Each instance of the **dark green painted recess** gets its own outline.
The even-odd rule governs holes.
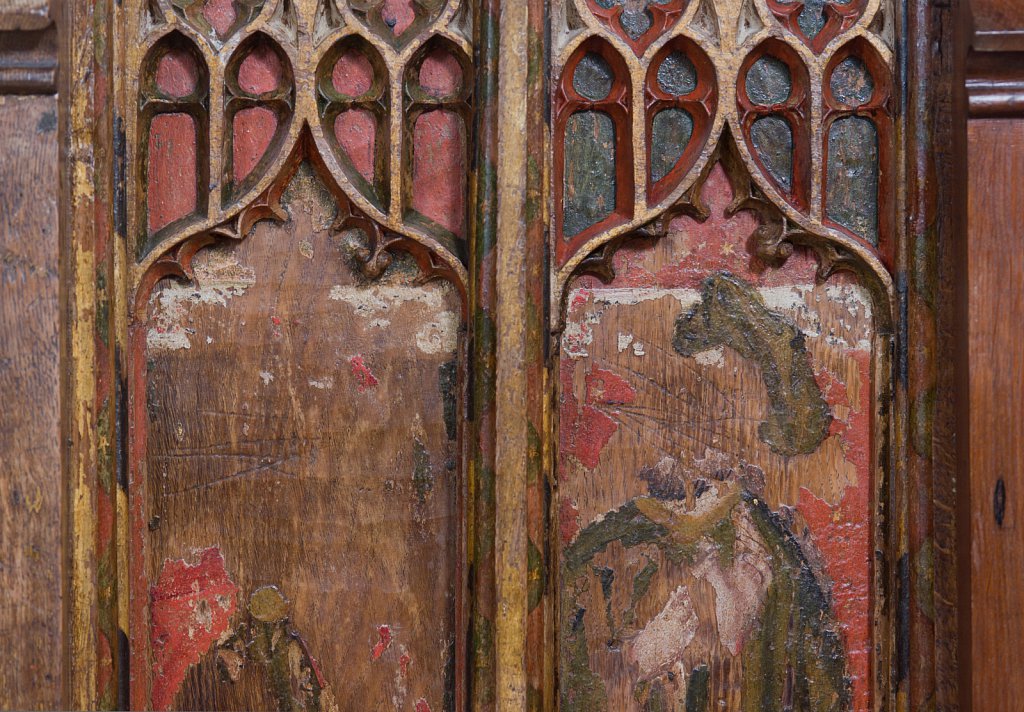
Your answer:
[[[750,101],[757,105],[768,106],[784,103],[790,97],[792,90],[792,78],[788,66],[780,60],[771,56],[762,56],[750,68],[746,76],[746,92]]]
[[[653,120],[651,146],[651,174],[653,182],[659,181],[669,173],[682,156],[691,139],[694,125],[692,116],[686,110],[670,108],[657,113]]]
[[[611,215],[615,208],[616,185],[615,166],[616,141],[614,122],[605,112],[587,111],[573,114],[567,122],[564,144],[564,186],[563,193],[564,221],[563,232],[566,237],[574,236]]]
[[[604,58],[595,53],[591,52],[583,57],[575,69],[573,76],[573,88],[580,96],[592,101],[600,101],[608,97],[612,88],[614,76],[613,71]]]
[[[630,38],[635,41],[639,40],[651,27],[653,23],[653,17],[650,12],[645,9],[634,9],[627,7],[620,17],[619,22],[623,29]]]
[[[860,106],[870,101],[875,88],[873,79],[868,69],[862,60],[851,56],[842,61],[835,67],[830,80],[830,84],[833,96],[838,101],[849,106]]]
[[[877,245],[878,235],[879,150],[877,129],[871,120],[855,116],[835,120],[829,131],[826,195],[826,214],[829,219]]]
[[[691,60],[683,52],[675,51],[667,55],[659,67],[657,73],[657,80],[660,88],[668,94],[675,96],[684,96],[695,90],[697,86],[697,71]]]
[[[784,118],[773,115],[758,118],[751,127],[751,138],[755,151],[772,178],[785,190],[791,190],[793,182],[793,154],[794,144],[792,128]]]

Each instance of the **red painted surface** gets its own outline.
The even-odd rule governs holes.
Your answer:
[[[426,93],[437,98],[443,98],[456,94],[461,87],[463,79],[461,66],[454,56],[442,49],[436,49],[428,54],[424,59],[420,67],[419,78],[420,85]]]
[[[370,111],[363,109],[353,109],[340,113],[335,122],[335,134],[339,144],[355,170],[372,184],[374,179],[374,166],[376,134],[376,119]]]
[[[283,69],[280,57],[269,45],[257,44],[243,59],[238,70],[238,85],[245,92],[257,96],[276,90],[281,84],[283,76]]]
[[[197,664],[213,643],[228,629],[230,618],[235,613],[237,588],[226,572],[223,558],[216,547],[201,551],[197,564],[189,564],[183,560],[165,561],[157,582],[150,590],[151,646],[153,658],[152,706],[160,711],[171,706],[190,666]]]
[[[745,243],[758,226],[758,219],[750,211],[742,211],[732,217],[726,217],[726,211],[733,198],[733,190],[721,165],[715,165],[701,193],[712,214],[703,224],[687,216],[676,217],[669,225],[669,238],[652,247],[649,241],[640,241],[623,247],[614,255],[615,279],[610,285],[604,285],[595,277],[586,277],[573,283],[578,287],[646,287],[699,289],[703,280],[709,275],[721,271],[728,271],[758,287],[783,286],[794,284],[814,284],[817,262],[809,251],[798,249],[780,269],[771,269],[747,251]],[[655,268],[658,250],[672,250],[678,257],[673,264]],[[684,247],[673,246],[681,241]]]
[[[561,412],[564,425],[560,429],[560,448],[562,453],[574,455],[585,468],[594,469],[599,464],[601,452],[618,428],[614,406],[629,404],[634,400],[636,394],[634,389],[620,376],[604,369],[593,368],[586,378],[585,402],[581,408],[573,393],[572,377],[577,363],[570,359],[564,359],[561,366],[563,403]]]
[[[413,173],[413,209],[458,236],[465,236],[465,157],[466,151],[464,131],[461,118],[453,112],[438,109],[421,115],[415,123],[413,140],[414,150]]]
[[[172,48],[159,59],[155,74],[155,84],[158,90],[166,96],[172,98],[180,98],[188,96],[194,92],[198,83],[198,69],[194,58],[188,51],[177,48]]]
[[[567,498],[563,498],[560,503],[559,508],[559,524],[561,540],[563,546],[568,546],[576,536],[580,529],[580,517],[578,509],[575,504]]]
[[[277,129],[277,116],[273,111],[265,107],[258,106],[239,110],[233,118],[232,161],[233,176],[236,183],[243,181],[254,169],[269,148]]]
[[[397,37],[401,35],[405,32],[415,19],[415,10],[413,6],[413,0],[385,0],[381,9],[381,16],[385,23],[389,25],[392,29],[393,34]]]
[[[98,652],[97,667],[97,698],[102,699],[108,690],[114,673],[112,650],[107,637],[102,631],[97,631]]]
[[[156,115],[151,122],[148,153],[147,196],[148,222],[149,233],[153,233],[173,222],[194,212],[197,206],[197,185],[196,126],[192,117],[182,112]]]
[[[370,369],[365,363],[362,355],[357,355],[350,358],[350,363],[352,370],[352,374],[355,378],[358,384],[358,388],[359,392],[364,392],[369,389],[375,388],[379,382]]]
[[[220,38],[224,38],[238,17],[234,5],[234,0],[208,0],[202,10],[202,15],[213,28]]]
[[[431,708],[425,699],[421,698],[415,703],[415,712],[431,712]]]
[[[378,630],[379,640],[374,646],[371,651],[371,660],[379,660],[386,650],[390,647],[392,640],[392,636],[390,626],[386,625],[379,625]]]
[[[857,485],[847,488],[840,502],[836,506],[821,500],[805,489],[801,490],[797,508],[807,523],[813,542],[822,555],[826,571],[833,584],[832,591],[835,612],[842,628],[848,660],[848,672],[852,680],[854,709],[869,709],[871,696],[870,671],[871,634],[868,602],[870,597],[871,544],[869,518],[871,493],[870,442],[871,419],[870,356],[869,351],[848,351],[857,364],[861,386],[859,403],[853,402],[844,383],[825,369],[816,376],[827,401],[835,414],[837,406],[850,406],[850,414],[846,420],[834,419],[831,432],[840,434],[846,459],[856,467]]]
[[[332,84],[334,89],[341,94],[353,97],[360,97],[371,89],[373,81],[373,68],[368,59],[357,49],[349,48],[339,56],[332,71]]]
[[[407,653],[403,653],[400,658],[399,663],[401,676],[404,678],[408,676],[408,669],[411,662],[411,658]]]

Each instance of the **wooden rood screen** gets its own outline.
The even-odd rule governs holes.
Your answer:
[[[85,705],[164,709],[481,710],[869,711],[928,694],[931,672],[910,680],[911,653],[932,659],[919,622],[932,586],[920,531],[908,523],[912,468],[908,454],[908,402],[921,403],[918,437],[927,439],[931,386],[905,379],[907,304],[927,321],[926,274],[907,288],[907,154],[902,71],[910,29],[898,4],[882,0],[127,0],[71,20],[71,48],[89,46],[96,58],[68,70],[91,88],[72,108],[98,138],[82,180],[96,186],[72,205],[73,220],[96,220],[95,273],[77,262],[77,280],[95,293],[95,410],[75,412],[100,474],[72,484],[94,514],[73,511],[72,531],[96,537],[71,566],[72,697]]]

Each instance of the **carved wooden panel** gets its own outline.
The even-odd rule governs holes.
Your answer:
[[[558,697],[562,710],[871,710],[888,697],[891,563],[884,558],[894,522],[884,516],[892,467],[892,440],[895,216],[896,18],[886,1],[845,2],[564,0],[552,11],[552,314],[558,332],[556,488],[551,536],[557,564]]]
[[[122,64],[125,192],[123,221],[128,282],[126,341],[128,468],[123,608],[130,645],[130,704],[139,709],[451,709],[462,702],[465,652],[465,483],[461,451],[466,371],[464,338],[473,75],[473,8],[460,1],[153,0],[125,4]]]

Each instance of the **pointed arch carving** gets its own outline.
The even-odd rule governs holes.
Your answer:
[[[137,262],[133,270],[145,270],[158,254],[199,232],[219,229],[268,192],[308,133],[322,162],[355,208],[389,232],[416,241],[439,253],[438,263],[461,263],[453,272],[464,277],[467,254],[465,229],[460,236],[435,220],[419,220],[412,183],[414,170],[408,112],[423,113],[423,101],[407,98],[406,77],[428,48],[445,45],[461,67],[463,87],[451,107],[465,127],[462,152],[467,153],[474,87],[471,44],[473,12],[461,1],[414,3],[416,18],[396,43],[365,24],[365,16],[383,13],[384,3],[339,3],[328,12],[321,2],[300,7],[291,0],[257,3],[250,0],[196,0],[179,4],[158,0],[150,10],[139,7],[127,26],[140,28],[139,45],[126,60],[131,66],[169,36],[189,38],[208,72],[209,95],[205,102],[210,127],[200,137],[209,147],[207,160],[198,160],[197,199],[201,203],[187,221],[173,221],[156,235],[149,235],[137,211],[129,211],[127,231]],[[369,92],[355,97],[333,88],[331,79],[344,48],[355,48],[368,59]],[[135,157],[146,126],[144,118],[129,114],[124,118],[129,170],[128,193],[139,196],[147,187],[146,177]],[[369,113],[346,128],[349,134],[373,132],[367,146],[339,147],[334,121],[340,114]],[[247,58],[262,52],[250,69],[274,86],[253,95],[238,84],[238,73]],[[210,7],[236,18],[223,38],[209,26]],[[318,32],[299,34],[297,12],[309,12]],[[459,225],[468,221],[469,209],[464,196],[461,203]],[[452,166],[467,168],[466,154]],[[436,148],[442,153],[455,149],[447,145]],[[245,123],[236,119],[246,111]],[[353,159],[352,151],[365,153]]]

